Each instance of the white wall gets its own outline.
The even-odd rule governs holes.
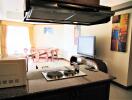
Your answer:
[[[0,21],[2,19],[3,9],[2,0],[0,0]]]
[[[114,6],[127,2],[132,0],[100,0],[100,5],[109,6],[111,7]]]
[[[25,0],[0,0],[0,18],[4,20],[12,20],[23,21],[24,17],[25,4]]]
[[[96,44],[97,58],[98,58],[102,59],[106,61],[108,66],[109,72],[111,74],[117,78],[115,81],[125,86],[131,85],[127,83],[129,82],[127,81],[131,78],[128,79],[129,76],[132,75],[132,67],[131,68],[131,72],[130,70],[128,74],[129,67],[130,69],[129,65],[129,58],[130,53],[131,37],[131,24],[129,25],[129,29],[127,45],[127,51],[125,52],[118,52],[112,51],[110,50],[111,44],[111,37],[112,27],[112,23],[111,21],[105,24],[96,25],[88,26],[82,26],[81,29],[81,34],[83,35],[87,35],[91,34],[96,36],[97,43]],[[127,10],[116,13],[116,14],[131,13],[132,9],[128,10]],[[132,17],[132,15],[129,22],[130,23],[131,23]],[[131,67],[132,65],[131,63],[130,65]],[[132,81],[131,84],[132,86]],[[130,61],[131,62],[132,63],[132,61]],[[131,75],[128,75],[129,74]]]
[[[46,24],[48,25],[35,25],[34,31],[35,39],[35,44],[37,48],[59,48],[63,54],[63,56],[65,56],[68,60],[70,57],[73,53],[75,51],[74,46],[74,26],[72,25],[55,24],[48,24],[50,25]],[[53,33],[46,34],[44,33],[44,29],[45,27],[49,27],[53,29]]]
[[[63,32],[64,34],[64,26],[62,25],[35,25],[35,44],[37,48],[43,48],[52,47],[56,47],[63,48],[64,39],[63,34],[64,36]],[[45,27],[49,27],[53,29],[53,33],[49,33],[48,35],[48,33],[44,33],[44,28],[47,28]]]
[[[66,59],[70,60],[70,58],[72,55],[76,55],[76,51],[77,53],[76,49],[76,45],[74,45],[74,25],[64,25],[64,33],[63,33],[65,38],[64,39],[64,48],[63,48],[65,52],[66,50],[66,54],[67,53],[65,57],[66,57]]]
[[[129,38],[130,40],[130,49],[129,62],[128,75],[128,84],[127,82],[128,86],[131,86],[132,84],[132,9],[127,12],[130,12],[130,16],[129,20],[130,18],[129,24],[129,28],[128,29],[130,30],[128,30],[130,34],[131,34]],[[125,10],[124,13],[126,12]]]

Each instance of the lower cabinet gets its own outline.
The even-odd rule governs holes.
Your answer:
[[[98,86],[97,84],[93,84],[88,86],[82,86],[75,90],[76,96],[76,100],[109,100],[109,99],[110,84],[109,83],[105,83],[105,84],[98,83]]]
[[[18,97],[10,99],[11,100],[16,100],[20,99],[25,100],[23,99],[28,100],[26,99],[33,100],[109,100],[110,83],[110,81],[107,81],[105,82],[101,82],[89,84],[82,85],[74,87],[69,87],[61,89],[55,90],[47,91],[36,93],[35,93],[21,97]]]
[[[26,99],[35,100],[74,100],[74,98],[72,98],[71,94],[72,94],[70,89],[62,89],[64,90],[60,90],[50,91],[46,93],[42,93],[34,95],[31,96],[26,98]]]

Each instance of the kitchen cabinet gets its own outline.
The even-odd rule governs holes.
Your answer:
[[[70,3],[80,4],[89,5],[99,5],[99,1],[101,0],[54,0],[57,1],[62,1]]]
[[[43,93],[40,93],[36,94],[23,97],[22,98],[20,97],[17,99],[23,99],[36,100],[60,100],[60,98],[64,100],[74,100],[72,97],[72,92],[68,89],[65,89],[61,90],[56,90]],[[15,100],[16,98],[12,99],[10,100]]]
[[[76,90],[77,92],[76,100],[109,100],[109,86],[110,86],[109,82],[103,82],[103,84],[101,83],[94,84],[87,86],[89,85],[85,86],[85,85],[80,87]]]
[[[69,87],[56,90],[49,91],[45,92],[40,92],[39,94],[39,92],[34,94],[34,93],[29,95],[21,96],[16,97],[8,99],[6,100],[17,100],[22,99],[37,100],[60,100],[60,98],[64,100],[99,100],[97,99],[102,100],[109,100],[109,95],[110,85],[110,81],[105,81],[107,82],[103,81],[105,82],[94,83],[89,85],[88,84],[82,85],[75,87]]]
[[[20,99],[25,100],[29,99],[30,100],[58,100],[62,99],[67,100],[109,100],[109,98],[110,84],[112,79],[108,74],[98,71],[99,72],[94,72],[86,70],[83,67],[80,69],[88,75],[80,77],[66,79],[62,80],[50,81],[46,81],[41,72],[37,71],[39,72],[34,73],[34,75],[38,75],[36,79],[29,78],[27,81],[27,85],[23,87],[16,87],[12,88],[0,89],[0,100],[18,100]],[[85,65],[84,67],[86,67]]]

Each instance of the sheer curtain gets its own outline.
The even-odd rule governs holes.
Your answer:
[[[25,54],[24,49],[25,51],[25,47],[28,51],[31,47],[29,35],[29,31],[28,27],[22,26],[7,26],[7,32],[6,41],[7,51],[7,55],[18,55]]]

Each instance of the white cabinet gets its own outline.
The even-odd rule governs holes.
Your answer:
[[[5,20],[5,19],[8,20],[23,20],[24,16],[25,2],[25,0],[0,0],[0,17]]]

